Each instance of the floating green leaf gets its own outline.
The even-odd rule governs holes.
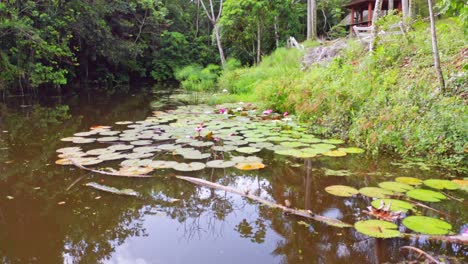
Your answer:
[[[333,185],[325,188],[325,191],[333,195],[344,197],[350,197],[358,193],[358,190],[354,188],[349,186],[339,185]]]
[[[332,144],[343,144],[344,142],[343,140],[339,139],[325,139],[327,140],[322,140],[323,143]]]
[[[343,151],[335,150],[331,150],[333,151],[328,151],[323,153],[324,156],[335,157],[342,157],[347,155],[347,153]]]
[[[439,192],[431,191],[433,190],[417,189],[413,189],[415,190],[407,191],[406,195],[412,198],[420,201],[431,202],[439,202],[442,200],[446,199],[446,196]]]
[[[349,176],[353,174],[350,171],[346,170],[333,170],[325,168],[325,175],[328,176]]]
[[[375,198],[385,198],[389,196],[393,195],[393,193],[392,191],[376,187],[365,187],[360,189],[359,188],[359,193],[365,196]]]
[[[430,217],[422,216],[409,216],[402,220],[403,225],[412,230],[419,233],[431,235],[444,235],[449,233],[452,228],[450,224],[442,220]]]
[[[242,148],[237,148],[236,151],[242,153],[249,154],[253,154],[261,151],[261,149],[254,148],[250,147],[240,147]]]
[[[416,186],[422,184],[423,181],[420,179],[412,177],[398,177],[394,180],[397,182],[403,183],[411,185],[415,185]]]
[[[390,222],[379,220],[366,220],[364,221],[360,221],[356,222],[354,226],[358,232],[371,237],[382,238],[390,238],[399,237],[402,235],[398,230],[398,226],[395,224]]]
[[[384,207],[388,206],[390,203],[390,211],[395,212],[399,211],[406,212],[410,210],[414,210],[414,206],[410,203],[404,201],[393,199],[379,199],[372,201],[371,205],[375,208],[379,208],[381,205],[382,200],[384,203]]]
[[[395,192],[403,193],[414,188],[410,185],[404,183],[387,181],[388,182],[382,182],[378,184],[381,188],[385,189]]]
[[[194,162],[190,163],[179,163],[174,166],[173,167],[174,170],[186,172],[203,170],[206,166],[205,164],[198,162]]]
[[[206,163],[206,164],[208,168],[225,168],[232,167],[236,165],[236,163],[232,161],[217,160],[213,160]]]
[[[354,147],[350,147],[348,148],[338,148],[339,151],[343,151],[350,154],[357,154],[364,153],[365,151],[365,150],[360,148]]]
[[[455,183],[451,181],[447,180],[439,179],[428,179],[423,182],[424,184],[425,185],[435,189],[441,190],[445,189],[450,190],[455,190],[459,188],[459,186]]]

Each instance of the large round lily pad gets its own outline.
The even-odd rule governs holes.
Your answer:
[[[410,190],[414,189],[412,186],[404,183],[387,181],[388,182],[382,182],[378,184],[381,188],[389,190],[395,192],[403,193]]]
[[[333,185],[325,188],[325,191],[333,195],[344,197],[350,197],[358,193],[358,190],[354,188],[349,186],[339,185]]]
[[[344,142],[343,140],[339,139],[326,139],[321,141],[324,143],[331,144],[343,144]]]
[[[422,184],[423,181],[420,179],[412,177],[398,177],[394,180],[397,182],[403,183],[411,185],[415,185],[416,186]]]
[[[350,147],[346,148],[338,148],[339,151],[343,151],[350,154],[357,154],[364,153],[365,151],[364,149],[355,147]]]
[[[193,162],[189,163],[178,163],[177,165],[173,166],[174,171],[175,170],[184,172],[197,171],[205,169],[206,165],[204,163],[196,162]]]
[[[228,152],[233,151],[237,149],[237,147],[232,145],[227,145],[223,146],[214,146],[211,148],[215,151],[224,152]]]
[[[288,156],[292,156],[298,158],[312,158],[316,156],[318,154],[314,153],[305,151],[294,149],[281,149],[274,151],[276,154]]]
[[[459,186],[455,183],[451,181],[447,180],[439,179],[428,179],[423,182],[424,184],[425,185],[435,189],[441,190],[445,189],[450,190],[455,190],[459,188]]]
[[[236,151],[242,153],[249,154],[253,154],[261,151],[261,149],[250,147],[239,147],[241,148],[237,148]]]
[[[109,150],[120,151],[133,149],[134,147],[133,145],[117,144],[118,145],[114,145],[107,147]]]
[[[225,168],[232,167],[236,165],[236,163],[232,161],[217,160],[213,160],[206,163],[206,164],[208,168]]]
[[[178,165],[178,162],[174,161],[156,160],[149,162],[148,166],[157,169],[167,169],[174,168],[174,166]]]
[[[420,189],[416,189],[409,191],[405,194],[411,198],[421,201],[430,202],[439,202],[446,199],[446,196],[439,192],[434,191],[430,190]]]
[[[398,226],[395,224],[390,222],[379,220],[366,220],[364,221],[360,221],[356,222],[354,226],[358,232],[371,237],[382,238],[390,238],[399,237],[402,235],[398,230]]]
[[[435,218],[423,216],[409,216],[402,220],[403,225],[412,230],[419,233],[431,235],[444,235],[449,233],[452,228],[450,224],[442,220]]]
[[[406,212],[410,210],[414,210],[414,206],[411,204],[407,202],[399,200],[393,199],[376,199],[378,200],[374,200],[371,204],[374,208],[378,208],[381,206],[382,200],[384,204],[384,207],[387,207],[390,203],[390,211],[395,212],[399,211]]]
[[[347,153],[343,151],[336,150],[333,150],[329,151],[323,153],[324,156],[335,157],[342,157],[347,155]]]
[[[376,187],[364,187],[360,189],[359,188],[359,193],[365,196],[375,198],[385,198],[389,196],[393,195],[393,193],[392,191]]]

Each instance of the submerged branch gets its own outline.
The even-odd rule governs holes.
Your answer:
[[[285,206],[271,202],[259,197],[243,191],[230,187],[222,185],[201,179],[191,177],[183,176],[176,176],[176,178],[183,180],[202,186],[220,190],[240,195],[242,196],[258,202],[271,208],[277,208],[288,214],[291,214],[307,218],[326,223],[326,224],[339,227],[352,227],[352,225],[341,221],[334,218],[330,218],[312,213],[311,211],[301,210],[289,208]]]
[[[432,263],[439,264],[440,262],[438,261],[433,257],[424,251],[418,248],[410,246],[404,246],[399,249],[406,249],[410,251],[414,251],[418,253],[420,257],[422,254],[425,258],[425,259],[430,261],[430,263]]]
[[[422,239],[426,239],[430,240],[447,242],[452,243],[460,244],[464,245],[468,245],[468,237],[459,235],[448,236],[438,235],[433,235],[413,234],[406,233],[402,234],[404,238]]]

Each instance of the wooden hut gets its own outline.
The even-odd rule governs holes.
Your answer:
[[[372,18],[373,12],[375,5],[375,0],[354,0],[349,3],[343,6],[350,10],[350,27],[357,26],[371,26],[372,22]],[[383,0],[382,9],[383,14],[387,14],[389,10],[398,9],[401,13],[402,5],[402,0]]]

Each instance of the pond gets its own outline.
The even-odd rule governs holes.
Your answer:
[[[180,108],[181,103],[171,99],[170,94],[145,92],[125,95],[82,95],[54,101],[47,100],[0,104],[0,262],[8,263],[395,263],[415,258],[402,246],[414,246],[452,263],[463,263],[468,253],[467,247],[459,244],[431,240],[423,236],[378,239],[367,236],[350,227],[342,228],[270,207],[237,194],[201,186],[179,179],[176,175],[190,176],[227,186],[272,203],[304,210],[312,216],[319,215],[351,224],[364,220],[376,218],[365,213],[373,199],[356,191],[364,187],[385,187],[394,198],[410,201],[412,208],[400,216],[426,216],[448,221],[447,231],[454,235],[464,231],[468,222],[468,212],[466,204],[467,192],[462,190],[438,190],[430,187],[430,181],[420,185],[402,177],[399,181],[409,183],[396,186],[394,181],[400,176],[422,179],[463,179],[463,173],[428,165],[419,161],[404,161],[386,156],[374,156],[341,142],[308,136],[307,127],[273,113],[266,113],[252,105],[231,105],[225,109],[201,106]],[[107,173],[124,175],[149,174],[154,178],[119,177],[86,171],[75,166],[55,165],[59,151],[70,147],[80,147],[82,152],[90,153],[93,159],[101,159],[99,164],[73,155],[74,161],[88,168],[100,169]],[[397,194],[400,187],[431,190],[444,197],[441,202],[425,202]],[[138,171],[132,170],[118,171],[121,162],[156,170]],[[256,157],[227,163],[217,162],[206,168],[207,162],[213,159],[231,161],[235,156]],[[397,220],[397,233],[417,234]],[[84,144],[78,138],[97,138],[101,140]],[[128,188],[122,195],[100,190],[109,186],[114,193]],[[343,185],[353,188],[333,190],[332,185]],[[370,196],[382,195],[383,189],[374,190]],[[333,145],[325,150],[312,144]],[[126,157],[107,149],[112,146]],[[296,150],[313,147],[316,152]],[[396,219],[400,215],[384,212]],[[178,165],[167,165],[168,161],[175,161]],[[70,137],[73,142],[61,141]],[[132,147],[127,150],[118,144]],[[168,109],[177,110],[167,115]]]

